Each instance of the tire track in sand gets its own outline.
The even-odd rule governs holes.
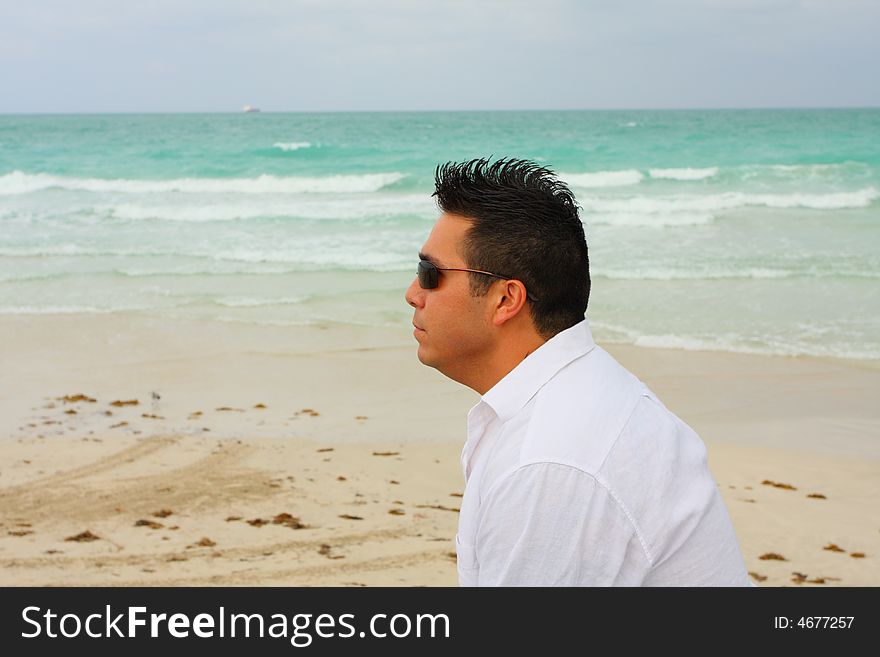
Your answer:
[[[328,564],[306,565],[290,568],[258,569],[220,573],[210,575],[163,579],[158,581],[141,579],[113,583],[120,586],[186,586],[265,585],[269,584],[280,585],[324,584],[342,575],[355,576],[368,572],[388,571],[400,568],[425,565],[431,562],[448,561],[447,550],[434,549],[402,553],[365,559],[347,559],[343,561],[334,561]]]
[[[229,499],[244,500],[270,497],[278,493],[256,470],[241,466],[242,461],[254,448],[229,442],[217,447],[194,461],[179,467],[165,467],[159,472],[139,476],[105,480],[89,486],[89,479],[112,471],[176,444],[179,439],[160,437],[146,440],[89,464],[0,491],[0,521],[26,521],[35,524],[60,520],[87,522],[114,516],[122,509],[128,513],[150,513],[159,505],[184,508],[188,511],[199,511],[225,505]]]
[[[46,476],[0,489],[0,502],[5,502],[8,496],[14,500],[16,494],[21,493],[33,488],[48,488],[65,484],[76,480],[106,472],[135,461],[177,443],[179,438],[162,436],[144,439],[131,446],[100,458],[93,462]]]

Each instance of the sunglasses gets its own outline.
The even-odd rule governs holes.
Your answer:
[[[439,268],[431,262],[426,260],[419,260],[417,272],[419,284],[422,289],[433,289],[438,287],[439,283],[439,271],[462,271],[486,275],[506,280],[511,280],[511,277],[496,274],[480,270],[456,268]],[[527,292],[527,298],[533,302],[538,301],[531,294]]]

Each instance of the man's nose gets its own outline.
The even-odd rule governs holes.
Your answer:
[[[418,279],[416,277],[406,291],[405,298],[408,304],[414,307],[422,305],[424,296],[422,288],[418,285]]]

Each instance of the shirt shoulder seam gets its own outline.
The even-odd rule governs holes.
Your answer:
[[[620,429],[614,439],[614,440],[602,459],[597,468],[597,472],[601,471],[610,455],[613,451],[621,437],[625,433],[631,422],[635,412],[644,398],[651,399],[644,387],[639,394],[638,398],[632,405],[626,417],[626,421],[622,424]]]

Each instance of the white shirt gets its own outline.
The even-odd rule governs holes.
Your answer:
[[[460,586],[745,586],[751,585],[730,519],[707,463],[705,446],[695,432],[671,412],[640,381],[594,343],[586,319],[551,338],[521,362],[480,399],[468,414],[468,438],[461,456],[466,481],[456,542]]]

